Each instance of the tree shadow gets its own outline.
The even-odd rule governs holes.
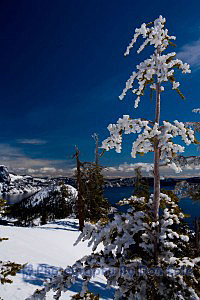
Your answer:
[[[34,285],[38,288],[38,286],[43,287],[44,284],[46,280],[53,277],[54,276],[56,276],[61,269],[57,267],[48,265],[49,264],[38,264],[37,269],[33,269],[33,267],[30,263],[30,265],[26,265],[19,273],[21,273],[24,282]],[[101,299],[113,299],[114,297],[114,292],[115,292],[114,288],[108,289],[106,288],[106,284],[99,282],[93,277],[93,281],[89,283],[88,288],[89,286],[89,290],[95,294],[99,294],[101,297]],[[77,293],[81,292],[83,280],[79,278],[77,278],[75,282],[68,290]]]
[[[60,230],[75,231],[79,231],[79,224],[78,226],[77,222],[73,221],[69,221],[63,220],[60,221],[58,220],[50,222],[48,222],[48,223],[46,227],[46,225],[40,227],[36,227],[44,230],[46,229],[47,230]],[[62,227],[54,227],[48,226],[48,224],[58,225],[59,226],[64,226]]]

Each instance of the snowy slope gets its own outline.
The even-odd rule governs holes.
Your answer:
[[[5,241],[0,244],[0,260],[6,261],[10,260],[21,264],[28,263],[30,271],[32,266],[33,267],[35,274],[27,275],[21,273],[12,278],[14,283],[10,284],[0,285],[0,296],[5,300],[23,300],[30,296],[35,289],[40,288],[43,284],[44,280],[48,277],[48,273],[52,274],[56,267],[66,268],[68,265],[72,265],[75,261],[85,255],[90,253],[91,249],[87,247],[87,243],[81,243],[76,246],[72,246],[79,234],[78,227],[78,221],[74,219],[64,219],[55,221],[39,227],[28,228],[9,226],[0,226],[1,236],[10,238],[6,241]],[[113,299],[113,290],[105,290],[105,278],[101,275],[96,275],[93,279],[93,283],[91,283],[90,290],[101,295],[101,299]],[[61,296],[60,300],[67,299],[71,299],[70,295],[72,295],[80,290],[80,281],[69,291]],[[53,295],[52,293],[48,295],[47,299],[53,299]]]
[[[29,198],[29,201],[31,201],[32,206],[39,205],[44,199],[49,197],[51,192],[55,191],[59,191],[61,190],[61,186],[57,185],[49,185],[49,186],[42,189],[35,194]],[[65,188],[66,187],[68,191],[71,196],[71,199],[75,200],[77,196],[77,190],[73,187],[70,185],[65,184]],[[66,198],[65,199],[67,202],[71,200],[67,198]]]
[[[63,218],[67,217],[73,213],[75,213],[76,206],[77,190],[73,187],[69,185],[65,184],[59,185],[54,183],[42,188],[34,194],[26,197],[20,201],[11,206],[7,215],[8,218],[18,220],[18,224],[27,226],[32,224],[37,225],[46,223],[46,221],[56,219]],[[45,217],[45,222],[43,222],[43,213],[45,210],[48,216],[49,217]]]

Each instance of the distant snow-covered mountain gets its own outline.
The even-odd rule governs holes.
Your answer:
[[[40,178],[33,178],[32,176],[24,175],[18,175],[11,173],[9,173],[7,167],[6,167],[2,165],[0,167],[0,194],[13,194],[30,193],[34,193],[38,191],[43,187],[48,185],[48,180]]]
[[[33,194],[25,197],[20,201],[13,204],[9,207],[6,213],[7,218],[12,221],[14,219],[15,224],[26,226],[34,225],[39,224],[45,224],[48,220],[60,219],[76,213],[76,208],[77,190],[72,186],[61,183],[50,182],[48,186],[44,187],[40,187],[40,190]]]
[[[65,188],[66,192],[66,195],[63,195],[66,203],[70,203],[72,202],[74,203],[77,197],[77,191],[74,187],[64,184],[66,185],[50,185],[47,187],[41,188],[41,190],[34,194],[35,195],[30,196],[28,200],[30,206],[30,203],[32,207],[42,205],[46,198],[47,200],[48,198],[48,204],[50,201],[52,196],[53,201],[55,198],[56,200],[55,193],[59,195],[60,197],[60,195]]]

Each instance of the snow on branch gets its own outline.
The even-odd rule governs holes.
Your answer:
[[[169,36],[168,34],[168,30],[163,28],[165,24],[166,20],[166,19],[161,16],[160,17],[155,20],[155,21],[148,24],[143,23],[139,29],[137,27],[135,30],[135,34],[124,55],[128,55],[130,52],[130,50],[133,46],[137,40],[137,39],[140,35],[146,40],[142,46],[140,46],[139,50],[136,52],[140,53],[148,43],[152,45],[156,48],[159,47],[157,46],[163,47],[159,50],[163,51],[166,49],[169,44],[170,39],[174,40],[177,38],[174,36]],[[150,27],[151,24],[155,26]]]
[[[181,155],[178,156],[173,159],[173,161],[177,166],[178,164],[181,168],[192,169],[200,169],[200,156],[191,156],[185,157]]]
[[[151,218],[151,211],[153,200],[153,195],[147,200],[143,197],[139,198],[135,196],[122,200],[120,204],[131,204],[131,208],[125,213],[119,214],[115,214],[112,220],[104,226],[100,222],[96,224],[86,224],[76,243],[83,241],[88,241],[88,246],[93,245],[93,252],[79,260],[71,267],[67,267],[65,271],[50,279],[41,290],[38,290],[26,300],[46,299],[47,294],[50,290],[54,291],[54,299],[59,299],[62,293],[69,289],[75,283],[78,278],[82,277],[83,281],[80,297],[82,300],[88,289],[88,283],[95,272],[99,268],[104,271],[104,276],[107,282],[107,288],[115,287],[116,291],[114,297],[115,300],[124,299],[134,299],[135,294],[142,299],[149,299],[149,292],[154,289],[155,279],[158,285],[157,291],[159,299],[169,300],[172,292],[176,295],[180,294],[179,299],[193,299],[197,300],[198,296],[195,292],[195,279],[191,276],[191,283],[189,287],[187,283],[188,277],[181,273],[175,273],[177,269],[181,269],[182,266],[196,270],[199,266],[195,266],[196,259],[191,259],[187,257],[182,257],[189,244],[189,232],[177,231],[177,225],[183,221],[184,215],[178,206],[167,194],[160,193],[160,200],[163,208],[158,221],[154,222]],[[139,272],[141,266],[152,269],[152,260],[154,236],[156,228],[157,222],[160,228],[159,241],[160,253],[158,266],[160,271],[162,271],[162,277],[152,276],[148,276],[148,274]],[[98,246],[103,244],[104,248],[99,252],[95,252]],[[182,255],[179,259],[179,251]],[[176,250],[177,256],[173,255]],[[135,249],[139,249],[137,253]],[[134,269],[134,277],[132,272]]]
[[[122,149],[122,133],[128,134],[133,133],[139,133],[138,137],[135,142],[133,142],[131,155],[134,159],[138,153],[142,155],[145,153],[152,152],[154,149],[154,141],[156,138],[159,142],[160,154],[160,160],[164,163],[170,163],[171,159],[175,156],[177,152],[184,152],[184,147],[178,144],[172,143],[172,138],[177,136],[181,136],[186,145],[188,145],[194,142],[194,132],[192,129],[185,127],[184,123],[176,121],[175,119],[174,124],[163,120],[163,126],[158,126],[157,122],[153,125],[146,121],[139,119],[131,119],[129,115],[124,115],[123,118],[119,118],[116,124],[111,124],[107,127],[110,132],[110,136],[102,142],[102,148],[107,151],[111,149],[115,148],[117,153],[120,153]],[[175,164],[171,163],[170,165],[175,171],[180,172],[180,168],[176,168]]]
[[[197,109],[193,109],[192,112],[199,113],[200,113],[200,108],[195,108]]]
[[[140,35],[145,39],[144,43],[140,47],[137,52],[140,53],[144,48],[148,44],[152,45],[156,48],[153,55],[150,56],[150,58],[145,60],[138,65],[136,67],[138,71],[134,71],[126,83],[126,87],[124,88],[122,93],[119,97],[121,101],[125,96],[128,90],[132,90],[133,93],[137,95],[135,102],[135,108],[137,108],[140,100],[140,97],[144,95],[145,87],[149,84],[152,91],[157,89],[157,83],[161,84],[161,83],[169,81],[172,83],[172,89],[176,90],[182,98],[184,98],[183,94],[180,92],[179,88],[180,83],[175,81],[174,74],[174,69],[177,68],[183,71],[181,73],[189,73],[191,72],[189,64],[183,62],[179,59],[175,59],[176,53],[172,52],[165,55],[161,53],[169,46],[173,43],[170,41],[176,38],[168,35],[168,30],[164,28],[166,20],[161,16],[153,22],[151,27],[147,24],[143,23],[140,28],[135,30],[134,38],[133,39],[125,52],[125,56],[129,54],[131,49]],[[133,86],[136,78],[138,82],[138,88],[134,89]],[[159,86],[160,91],[164,91],[164,86]]]
[[[185,122],[185,125],[188,127],[190,127],[194,129],[194,131],[200,132],[200,122]]]

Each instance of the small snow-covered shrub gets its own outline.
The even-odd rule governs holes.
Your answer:
[[[13,262],[7,261],[9,262],[4,262],[0,260],[0,283],[3,284],[7,283],[11,283],[13,282],[10,278],[10,276],[15,276],[17,272],[21,269],[22,266]],[[5,200],[1,199],[0,200],[0,218],[3,213],[4,213],[5,209],[4,209],[6,202]],[[0,242],[5,241],[3,240],[8,240],[8,238],[1,238],[0,236]]]
[[[99,295],[94,295],[94,294],[90,292],[86,292],[88,293],[85,293],[84,298],[81,297],[80,294],[81,293],[75,294],[77,295],[72,296],[72,300],[78,299],[76,300],[78,300],[82,299],[87,300],[99,300]]]

